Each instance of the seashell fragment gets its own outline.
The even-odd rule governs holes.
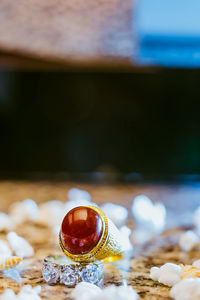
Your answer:
[[[41,291],[41,286],[37,286],[33,288],[29,285],[24,285],[26,286],[23,286],[21,290],[17,296],[17,300],[41,300],[40,296],[39,295]]]
[[[151,279],[156,280],[159,282],[169,286],[173,286],[174,285],[181,280],[182,271],[180,266],[177,265],[172,263],[166,263],[159,268],[155,267],[152,267],[150,271],[150,275]]]
[[[0,271],[8,270],[9,269],[14,268],[20,263],[22,259],[21,257],[13,256],[6,257],[2,256],[1,258],[0,256]]]
[[[200,246],[200,239],[196,233],[190,230],[189,230],[185,232],[180,236],[179,243],[179,245],[182,250],[186,252],[188,252],[194,249],[195,248]]]
[[[15,300],[17,299],[15,294],[13,290],[9,288],[5,290],[3,294],[0,295],[0,300]]]
[[[0,256],[10,256],[12,255],[11,250],[7,241],[4,240],[0,240]]]
[[[8,215],[2,212],[0,212],[0,231],[7,231],[5,232],[12,230],[14,230],[12,229],[16,226],[15,225],[11,217]]]
[[[199,300],[200,298],[200,279],[198,278],[187,278],[183,280],[174,285],[170,292],[170,297],[171,297],[176,300]]]
[[[82,282],[77,284],[75,288],[72,292],[70,296],[72,298],[75,300],[135,300],[139,299],[139,297],[135,290],[130,286],[116,286],[112,285],[108,287],[103,288],[102,290],[96,286],[92,284],[84,282]]]
[[[72,209],[79,206],[99,206],[96,203],[88,201],[89,200],[81,199],[75,199],[73,200],[68,201],[65,203],[64,210],[65,214],[66,214]]]
[[[23,238],[19,236],[14,232],[9,232],[7,235],[8,242],[10,243],[11,247],[17,256],[26,257],[30,257],[34,255],[34,251],[31,245]]]
[[[154,204],[151,200],[151,199],[144,195],[137,195],[133,201],[132,208],[132,213],[137,223],[141,226],[145,226],[149,229],[153,229],[155,232],[160,233],[162,232],[165,226],[166,218],[166,211],[165,206],[161,203],[156,203]]]
[[[100,207],[104,213],[105,213],[107,217],[111,219],[115,225],[119,227],[123,226],[126,222],[128,217],[128,209],[123,206],[112,203],[105,203]]]
[[[70,296],[72,298],[75,300],[81,300],[94,299],[100,295],[101,295],[101,289],[97,286],[93,284],[86,282],[82,282],[78,284],[77,284],[75,288],[72,292]]]
[[[84,200],[87,201],[91,201],[91,197],[89,193],[90,192],[88,192],[84,190],[78,189],[80,188],[71,188],[68,193],[68,197],[69,201],[80,201]]]
[[[156,235],[162,233],[165,227],[166,221],[166,209],[163,203],[153,203],[150,198],[144,195],[139,195],[134,198],[132,205],[132,212],[134,219],[136,223],[136,227],[133,234],[133,239],[134,245],[138,244],[139,245],[146,243]]]
[[[39,208],[39,212],[37,222],[40,224],[52,227],[60,225],[66,213],[65,210],[65,203],[58,200],[51,200],[40,205]]]
[[[123,226],[119,229],[121,237],[121,239],[123,247],[123,251],[127,251],[127,252],[132,250],[133,248],[133,247],[130,241],[131,229],[125,225]]]
[[[14,222],[17,224],[22,223],[26,221],[34,221],[37,219],[38,215],[38,206],[34,200],[30,199],[25,199],[24,201],[18,202],[13,203],[10,208],[9,213],[9,214]]]
[[[18,294],[16,295],[13,290],[9,289],[6,289],[3,294],[0,295],[0,300],[41,300],[40,296],[39,295],[41,291],[41,287],[39,286],[37,286],[33,288],[29,285],[24,285],[26,286],[23,286]]]
[[[62,221],[67,212],[74,208],[78,206],[86,206],[91,205],[96,206],[96,204],[89,201],[85,199],[79,199],[79,200],[75,198],[74,200],[67,201],[66,203],[58,200],[53,200],[43,203],[39,206],[39,212],[37,220],[37,223],[47,226],[52,227],[54,232],[54,228],[58,226],[60,227]]]

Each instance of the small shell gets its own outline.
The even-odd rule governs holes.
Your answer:
[[[25,199],[25,200],[20,202],[16,202],[12,204],[9,210],[9,215],[16,225],[30,220],[31,221],[36,221],[36,220],[38,217],[38,210],[39,212],[38,206],[34,200],[30,199]]]
[[[9,232],[7,231],[14,230],[12,229],[16,226],[15,225],[11,217],[8,215],[2,212],[0,212],[0,231],[4,231]]]
[[[21,262],[22,258],[20,257],[15,256],[12,256],[8,257],[0,257],[0,271],[7,270],[11,268],[14,268]]]
[[[16,232],[9,232],[7,235],[7,239],[16,256],[23,257],[30,257],[34,255],[34,250],[30,244],[23,238],[17,235]]]
[[[6,257],[12,256],[12,253],[9,245],[7,241],[3,240],[0,239],[0,257],[4,256],[4,257],[8,256]]]
[[[128,209],[123,206],[112,203],[106,202],[108,203],[105,203],[100,207],[106,215],[107,217],[111,219],[116,226],[119,227],[123,226],[126,222],[128,217]]]

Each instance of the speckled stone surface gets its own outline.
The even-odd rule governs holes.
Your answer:
[[[134,196],[142,193],[147,195],[156,201],[163,201],[166,205],[168,209],[168,227],[161,237],[156,237],[141,249],[135,249],[133,256],[127,264],[121,264],[120,269],[113,265],[106,264],[105,268],[105,286],[112,284],[120,285],[125,280],[128,284],[132,285],[139,294],[142,299],[170,299],[169,294],[169,288],[163,285],[152,281],[149,276],[150,268],[155,265],[159,266],[167,262],[191,264],[194,260],[199,259],[200,253],[196,251],[189,253],[182,253],[177,245],[178,237],[183,230],[182,226],[189,227],[193,210],[200,204],[200,189],[198,185],[126,185],[105,185],[84,185],[62,182],[44,182],[0,181],[0,210],[7,211],[10,203],[22,200],[28,197],[33,199],[38,203],[49,200],[54,200],[56,199],[66,201],[66,194],[69,189],[74,186],[87,189],[91,193],[93,201],[99,204],[108,201],[120,203],[130,208]],[[23,280],[23,284],[42,285],[42,291],[41,295],[42,299],[70,299],[68,296],[72,289],[61,285],[48,286],[43,280],[41,273],[42,259],[48,255],[61,254],[58,244],[57,238],[47,227],[36,225],[32,223],[27,223],[18,225],[16,232],[28,240],[34,248],[35,252],[35,257],[28,259],[24,259],[21,271],[21,275]],[[16,282],[6,278],[0,273],[0,292],[9,287],[13,288],[16,292],[20,289]],[[133,227],[132,219],[130,214],[129,225]],[[1,233],[1,237],[5,239],[5,233]]]

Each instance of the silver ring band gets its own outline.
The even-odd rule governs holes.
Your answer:
[[[84,281],[101,286],[103,282],[103,274],[104,266],[102,262],[98,262],[86,264],[78,263],[73,262],[64,256],[50,256],[45,258],[43,264],[42,272],[43,278],[48,284],[53,284],[60,283],[65,285],[69,287],[74,287],[78,282]]]

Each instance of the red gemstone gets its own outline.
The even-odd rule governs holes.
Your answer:
[[[102,234],[103,228],[103,224],[101,218],[97,212],[91,208],[81,206],[73,209],[68,212],[65,217],[62,223],[61,228],[61,239],[63,244],[67,251],[73,254],[84,254],[90,252],[97,244]]]

